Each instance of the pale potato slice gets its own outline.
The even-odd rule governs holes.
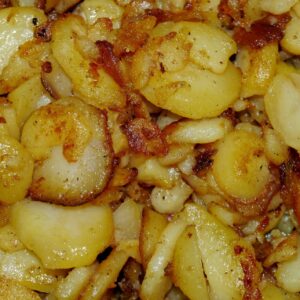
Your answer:
[[[154,71],[152,76],[147,84],[140,91],[150,102],[158,106],[181,116],[193,119],[198,119],[208,117],[216,117],[225,110],[238,98],[241,82],[240,72],[230,62],[223,74],[216,74],[208,70],[199,68],[197,65],[189,63],[181,70],[177,72],[168,72]]]
[[[8,65],[4,68],[2,73],[0,76],[0,94],[4,94],[10,92],[24,82],[28,80],[32,77],[40,74],[41,68],[43,64],[47,59],[49,55],[50,49],[50,44],[36,39],[33,39],[21,45],[18,50],[10,59]]]
[[[19,238],[27,248],[33,251],[41,260],[46,267],[52,269],[59,269],[79,267],[91,264],[96,258],[99,253],[109,246],[112,241],[113,235],[113,221],[111,209],[107,206],[93,206],[89,205],[85,206],[69,207],[60,206],[52,204],[29,200],[25,200],[15,204],[12,208],[11,213],[11,223],[15,229]]]
[[[23,244],[18,237],[15,230],[12,226],[11,224],[8,224],[0,228],[0,249],[6,252],[12,252],[24,249],[25,248]]]
[[[84,288],[88,284],[90,279],[93,275],[96,270],[98,263],[93,264],[85,267],[75,268],[69,272],[67,276],[59,281],[55,289],[51,294],[55,299],[60,300],[77,300],[79,297],[81,292]]]
[[[73,85],[70,79],[65,73],[53,56],[51,56],[47,58],[47,62],[45,64],[49,67],[48,71],[46,67],[45,70],[42,69],[41,77],[40,80],[41,80],[44,87],[55,99],[59,99],[65,97],[72,96],[73,94]]]
[[[47,293],[54,289],[55,285],[56,285],[60,275],[64,274],[57,271],[47,270],[43,265],[39,259],[30,251],[25,249],[11,253],[7,253],[0,250],[0,277],[2,277],[16,281],[20,284],[30,289],[39,291]]]
[[[140,233],[141,225],[142,205],[138,204],[131,199],[127,199],[115,210],[113,214],[114,224],[115,232],[114,230],[115,240],[116,243],[120,242],[123,240],[134,240],[138,239]]]
[[[17,51],[19,46],[33,38],[35,25],[32,20],[36,18],[38,25],[46,21],[46,17],[42,11],[36,8],[21,8],[13,7],[11,8],[5,8],[0,11],[0,75],[4,68],[8,65],[10,57]]]
[[[109,288],[113,286],[121,270],[125,264],[129,257],[128,253],[123,250],[114,249],[110,254],[107,259],[104,260],[97,268],[89,283],[86,287],[82,292],[79,299],[82,300],[97,300],[102,298],[102,297]]]
[[[218,147],[218,151],[214,157],[213,168],[213,175],[219,187],[227,194],[233,197],[246,200],[255,197],[264,190],[265,186],[270,180],[270,174],[268,161],[264,154],[264,144],[262,138],[251,132],[242,130],[235,130],[227,135]]]
[[[247,295],[252,296],[257,295],[258,298],[260,294],[258,287],[260,279],[260,266],[256,260],[254,251],[251,245],[249,244],[234,231],[229,227],[224,225],[217,219],[211,215],[201,206],[194,204],[187,204],[184,213],[187,222],[195,225],[197,235],[198,245],[203,263],[204,271],[207,277],[210,289],[210,299],[215,300],[234,300],[247,299]]]
[[[286,292],[285,290],[278,287],[274,284],[270,282],[263,282],[261,292],[262,290],[262,300],[299,300],[300,298],[300,297],[298,294],[294,294]]]
[[[243,48],[239,52],[237,56],[237,64],[241,69],[243,74],[242,77],[242,83],[241,96],[245,98],[250,97],[256,95],[264,95],[266,92],[275,74],[277,65],[278,55],[278,46],[275,42],[260,49]]]
[[[195,229],[193,226],[189,226],[182,234],[178,240],[175,248],[174,255],[172,263],[172,274],[173,280],[175,285],[179,287],[188,298],[192,300],[209,300],[209,297],[206,280],[203,271],[201,256],[198,246],[197,238]]]
[[[223,138],[227,132],[231,129],[232,125],[230,121],[224,118],[211,118],[213,119],[193,120],[185,120],[173,123],[165,128],[163,132],[166,134],[167,141],[171,143],[203,144],[207,143],[211,143]]]
[[[281,40],[281,44],[282,48],[292,54],[299,55],[300,53],[300,28],[299,30],[300,22],[300,17],[296,15],[292,15],[292,19],[291,20],[287,25],[283,39]]]
[[[297,0],[287,0],[283,1],[279,0],[262,0],[260,4],[261,9],[263,10],[271,13],[277,15],[289,12],[289,10],[299,1]]]
[[[174,250],[178,239],[184,230],[187,225],[185,221],[179,219],[175,221],[168,224],[163,231],[160,237],[155,250],[147,266],[146,273],[141,287],[140,294],[140,298],[143,300],[162,300],[167,292],[171,287],[171,283],[170,278],[166,275],[165,270],[170,262],[171,263]]]
[[[70,97],[61,99],[48,105],[42,107],[33,113],[24,125],[21,139],[23,144],[31,153],[34,159],[39,162],[35,167],[30,192],[31,197],[39,200],[68,205],[77,205],[88,201],[101,192],[107,183],[111,174],[112,158],[112,153],[110,139],[107,128],[106,119],[104,114],[96,108],[85,103],[78,98]]]
[[[160,213],[165,214],[170,213],[170,214],[179,212],[183,207],[185,201],[189,198],[193,191],[191,187],[185,183],[182,179],[179,179],[174,186],[170,189],[163,188],[159,187],[154,187],[151,193],[150,197],[151,203],[154,209]]]
[[[80,51],[76,48],[75,37],[87,37],[87,29],[81,17],[74,15],[69,15],[60,19],[54,24],[52,32],[52,41],[51,45],[54,56],[65,72],[70,78],[73,84],[74,89],[74,93],[81,97],[88,103],[100,108],[117,107],[119,108],[125,105],[125,98],[118,84],[101,68],[97,69],[98,76],[94,76],[90,68],[90,61],[82,55]]]
[[[30,186],[32,180],[33,168],[33,160],[29,152],[15,139],[9,136],[5,135],[0,135],[0,202],[7,204],[10,204],[23,199],[26,195]]]
[[[10,280],[0,277],[0,299],[3,300],[40,300],[40,299],[39,295],[35,292],[27,288],[12,280]]]
[[[139,244],[142,261],[144,269],[146,269],[148,263],[152,255],[155,250],[157,243],[159,240],[160,236],[167,224],[167,219],[160,214],[148,208],[144,208],[142,215],[142,223],[140,235],[139,240]]]
[[[236,51],[235,42],[226,34],[218,29],[200,22],[164,22],[154,28],[146,45],[137,51],[133,57],[130,75],[134,85],[150,102],[160,107],[182,116],[194,119],[217,116],[230,106],[239,94],[241,83],[240,71],[232,65],[228,58]]]
[[[273,129],[266,127],[264,128],[263,128],[265,147],[265,152],[266,156],[273,164],[278,165],[282,164],[283,163],[288,160],[288,156],[289,154],[288,150],[288,146],[286,145],[281,137],[278,133],[278,132]]]
[[[114,28],[119,28],[120,26],[123,13],[124,9],[115,3],[115,1],[111,0],[85,0],[79,5],[78,10],[79,14],[83,16],[87,23],[92,24],[96,22],[99,18],[109,18],[113,23]]]
[[[1,120],[0,125],[1,129],[0,130],[0,134],[6,134],[18,140],[19,140],[20,134],[20,129],[18,125],[17,120],[16,112],[12,105],[7,101],[3,99],[0,99],[0,118]]]
[[[223,31],[213,26],[199,22],[186,22],[182,21],[177,23],[171,22],[161,23],[154,28],[151,35],[153,37],[161,37],[165,36],[169,33],[175,33],[183,37],[185,44],[190,44],[189,57],[192,62],[198,65],[202,68],[213,71],[215,73],[223,73],[226,69],[229,57],[237,51],[237,47],[235,41],[227,34]],[[166,49],[167,53],[161,53],[165,56],[176,49]]]
[[[12,105],[16,113],[17,124],[22,127],[24,123],[28,118],[33,111],[39,107],[50,103],[52,99],[48,94],[42,85],[40,75],[36,75],[31,78],[23,83],[11,92],[9,93],[8,98],[9,101],[12,102]]]
[[[278,74],[274,79],[267,93],[264,98],[266,112],[274,129],[278,132],[283,140],[287,145],[300,151],[300,129],[299,125],[300,107],[300,88],[299,90],[300,75],[296,73],[289,73],[287,74]]]
[[[297,252],[295,256],[291,259],[287,261],[279,263],[278,262],[278,267],[275,276],[277,280],[279,286],[283,288],[285,290],[292,293],[299,292],[300,290],[300,275],[299,271],[300,265],[300,242],[298,238],[297,248]]]

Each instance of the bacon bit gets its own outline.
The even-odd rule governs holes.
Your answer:
[[[172,263],[168,263],[168,264],[164,270],[165,277],[166,276],[172,276],[172,275],[174,271],[173,272],[173,267]]]
[[[6,123],[6,119],[4,117],[0,116],[0,124],[5,124]]]
[[[0,0],[0,9],[5,8],[13,6],[12,5],[10,0]]]
[[[231,28],[233,28],[233,26],[244,26],[245,20],[244,21],[245,15],[244,10],[246,3],[247,5],[247,0],[239,0],[235,1],[229,0],[221,0],[219,5],[218,8],[219,13],[218,14],[219,19],[227,26]]]
[[[199,152],[199,153],[196,157],[196,164],[193,169],[194,172],[199,176],[200,176],[212,165],[213,161],[212,156],[215,154],[216,150],[214,149],[209,145],[202,145],[197,149]]]
[[[52,71],[52,66],[51,62],[47,61],[43,63],[41,67],[42,68],[42,72],[49,73],[53,72]]]
[[[278,42],[283,38],[284,34],[284,30],[287,24],[291,18],[289,14],[283,14],[281,15],[269,15],[260,20],[257,21],[252,24],[249,31],[241,27],[236,27],[234,34],[234,38],[237,43],[242,46],[248,46],[254,49],[259,49],[271,43]]]
[[[150,121],[143,118],[137,118],[128,122],[124,125],[122,127],[123,130],[128,139],[130,149],[136,153],[142,153],[148,156],[156,155],[159,156],[164,156],[168,151],[168,147],[166,142],[163,136],[161,131],[156,124]]]
[[[236,245],[234,248],[234,253],[237,255],[239,255],[243,252],[244,248],[239,245]]]
[[[121,71],[119,67],[119,58],[114,54],[113,49],[113,45],[107,41],[97,41],[96,44],[98,48],[100,55],[98,59],[97,60],[97,64],[103,68],[116,82],[117,83],[122,87],[124,86],[124,80],[123,80]]]
[[[45,10],[46,6],[46,0],[37,0],[36,5],[37,8],[43,10]]]

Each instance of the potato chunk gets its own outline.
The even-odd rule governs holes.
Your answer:
[[[30,190],[30,194],[33,198],[44,201],[67,205],[76,205],[87,201],[94,197],[96,194],[100,193],[106,184],[111,173],[112,153],[110,139],[108,133],[105,115],[97,109],[91,106],[86,104],[77,98],[70,97],[62,99],[42,107],[34,112],[27,121],[24,126],[21,140],[23,144],[31,153],[34,159],[39,162],[36,165],[33,176],[33,181]]]
[[[15,139],[9,136],[5,135],[0,135],[0,202],[7,204],[10,204],[23,199],[26,195],[31,183],[33,171],[33,160],[29,152]]]
[[[11,223],[16,230],[17,234],[26,247],[34,252],[41,260],[44,265],[50,269],[59,269],[79,267],[91,264],[96,258],[98,254],[106,248],[110,244],[113,237],[113,221],[111,209],[107,206],[89,206],[67,207],[35,201],[25,200],[13,205],[11,213]]]
[[[97,69],[97,76],[96,77],[90,66],[91,61],[85,57],[76,46],[76,36],[83,37],[87,37],[87,29],[83,21],[79,16],[71,15],[60,19],[54,24],[52,32],[52,50],[55,58],[72,81],[74,86],[74,92],[88,103],[101,108],[125,106],[125,98],[118,84],[101,68]]]

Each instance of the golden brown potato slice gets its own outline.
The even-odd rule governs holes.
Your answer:
[[[23,286],[35,290],[42,292],[48,293],[55,287],[60,276],[64,274],[62,271],[53,270],[49,270],[45,268],[39,259],[29,250],[23,249],[15,252],[7,253],[0,250],[0,277],[4,277],[16,281]]]
[[[12,280],[10,280],[0,277],[0,299],[3,300],[40,300],[40,299],[39,295],[35,292],[27,288]]]
[[[98,206],[86,205],[73,207],[61,206],[37,201],[25,200],[17,203],[12,207],[11,214],[11,223],[15,229],[18,236],[27,248],[33,251],[41,260],[46,267],[50,269],[62,269],[85,266],[93,263],[99,253],[111,244],[113,237],[113,221],[111,209],[107,206]]]
[[[196,119],[207,117],[216,117],[230,106],[239,94],[241,82],[240,72],[228,59],[236,50],[235,42],[226,34],[218,29],[200,22],[166,22],[158,25],[153,31],[151,37],[144,47],[140,48],[135,54],[132,61],[131,76],[134,85],[151,103],[181,116]]]
[[[172,275],[174,284],[179,287],[188,298],[192,300],[196,300],[198,299],[205,300],[209,300],[209,298],[206,280],[203,271],[201,256],[198,246],[197,237],[195,229],[193,226],[189,226],[182,234],[178,240],[176,246],[172,263]]]
[[[32,180],[33,168],[33,161],[31,156],[29,152],[15,139],[9,136],[4,135],[0,135],[0,202],[6,204],[10,204],[20,200],[24,199],[30,186]]]
[[[258,285],[260,280],[260,265],[256,260],[254,251],[251,245],[242,238],[234,231],[229,227],[224,225],[217,219],[207,212],[204,207],[194,204],[187,204],[184,212],[186,220],[191,224],[195,225],[197,236],[198,245],[203,263],[204,271],[207,277],[210,289],[210,299],[217,300],[234,300],[247,299],[248,296],[254,297],[259,297],[260,293]]]
[[[105,72],[103,68],[97,68],[96,73],[92,71],[90,63],[93,62],[83,56],[81,52],[76,47],[76,36],[86,38],[87,34],[87,29],[81,17],[74,15],[68,15],[68,16],[60,19],[54,24],[52,32],[52,43],[51,45],[54,56],[65,72],[70,78],[73,84],[74,92],[88,103],[100,108],[117,107],[119,108],[125,105],[125,98],[118,84]]]
[[[140,243],[140,250],[143,266],[145,270],[148,263],[154,251],[160,236],[167,224],[167,220],[160,214],[148,208],[144,208],[142,215],[142,223],[139,241]]]
[[[106,184],[111,174],[112,166],[112,152],[110,138],[107,128],[106,118],[104,113],[76,98],[69,97],[61,99],[37,110],[33,113],[24,125],[21,139],[23,144],[31,153],[37,163],[34,170],[33,179],[30,190],[30,195],[35,199],[61,204],[70,205],[77,205],[86,202],[102,191]]]

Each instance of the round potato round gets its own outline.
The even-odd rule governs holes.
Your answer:
[[[67,97],[40,108],[32,114],[25,124],[22,133],[22,143],[31,153],[36,162],[33,177],[33,181],[30,188],[30,196],[34,199],[58,204],[69,205],[76,205],[84,203],[88,201],[101,192],[106,185],[111,173],[113,156],[110,137],[107,128],[106,116],[100,110],[85,103],[77,98],[71,97]]]

